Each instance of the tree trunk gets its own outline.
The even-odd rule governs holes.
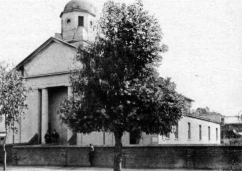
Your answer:
[[[115,133],[114,131],[115,141],[115,149],[114,164],[114,171],[121,171],[122,169],[122,140],[123,132],[116,131]]]
[[[3,158],[4,162],[3,160],[3,171],[7,170],[6,169],[6,154],[5,143],[4,141],[3,148],[3,153],[4,157]]]

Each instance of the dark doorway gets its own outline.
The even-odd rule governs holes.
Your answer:
[[[130,132],[130,144],[139,144],[140,142],[141,136],[141,132],[139,131],[134,131]]]
[[[59,144],[67,144],[67,128],[65,124],[61,122],[60,116],[58,112],[60,105],[67,96],[67,87],[53,87],[55,88],[51,88],[47,89],[49,90],[49,129],[52,134],[55,129],[59,135]]]

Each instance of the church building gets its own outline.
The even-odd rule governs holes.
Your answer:
[[[50,38],[39,47],[16,66],[17,70],[21,73],[25,81],[26,86],[32,88],[27,97],[28,110],[26,111],[26,115],[21,118],[18,124],[18,134],[9,136],[8,143],[26,143],[36,139],[39,144],[45,144],[45,135],[48,130],[52,133],[55,129],[60,136],[59,143],[64,145],[69,144],[87,145],[93,143],[97,145],[114,144],[114,138],[112,134],[108,133],[93,133],[89,135],[76,134],[69,130],[66,125],[61,122],[58,110],[60,104],[64,98],[72,95],[69,78],[70,70],[78,64],[74,63],[77,47],[81,44],[88,44],[94,41],[95,37],[95,23],[97,10],[93,4],[86,0],[73,0],[67,3],[60,15],[61,21],[61,33],[56,33],[55,36]]]
[[[25,115],[20,118],[18,123],[18,133],[13,135],[14,134],[8,136],[7,143],[22,143],[35,142],[38,144],[46,144],[44,137],[48,130],[52,133],[55,130],[59,133],[59,145],[73,145],[86,146],[92,143],[95,145],[114,145],[114,137],[112,133],[100,132],[94,132],[88,135],[82,134],[77,134],[68,129],[66,125],[61,122],[58,110],[59,107],[64,98],[72,96],[72,92],[70,82],[69,80],[70,70],[78,65],[82,65],[73,62],[76,54],[77,47],[81,44],[88,44],[94,41],[95,37],[95,26],[97,11],[94,5],[87,0],[72,0],[67,3],[60,15],[61,21],[61,33],[56,33],[55,37],[51,37],[40,46],[16,66],[17,70],[21,73],[27,87],[31,87],[26,103],[29,105]],[[136,144],[144,145],[157,144],[161,144],[165,142],[159,135],[146,135],[142,132],[141,140],[137,142],[135,138],[131,134],[127,133],[123,137],[123,145]],[[206,127],[214,131],[220,131],[220,124],[212,122],[208,120],[202,120],[206,123]],[[190,117],[187,122],[195,122],[192,126],[200,119]],[[220,133],[218,136],[213,143],[219,143]],[[181,143],[188,143],[192,141],[192,137],[190,141]],[[198,123],[202,126],[202,121]],[[198,143],[203,141],[195,141]],[[186,128],[180,128],[184,130]]]

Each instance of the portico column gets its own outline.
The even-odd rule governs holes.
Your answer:
[[[48,114],[49,116],[48,107],[49,109],[48,104],[48,90],[49,89],[46,88],[42,89],[42,123],[41,121],[42,125],[41,136],[42,136],[41,140],[42,142],[40,143],[45,144],[45,140],[44,137],[48,129]]]
[[[69,99],[73,96],[72,87],[70,86],[68,86],[68,99]]]

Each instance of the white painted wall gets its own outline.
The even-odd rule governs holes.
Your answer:
[[[221,141],[220,134],[220,124],[195,118],[189,117],[190,116],[185,116],[179,121],[178,126],[178,139],[175,139],[175,137],[174,133],[170,133],[170,137],[169,139],[165,136],[158,135],[158,144],[220,144],[220,139]],[[188,123],[190,123],[191,127],[191,139],[188,139]],[[199,125],[201,125],[202,131],[202,138],[200,141],[199,136]],[[208,127],[210,127],[210,141],[208,138]],[[217,136],[218,136],[216,140],[216,127],[217,129]]]

